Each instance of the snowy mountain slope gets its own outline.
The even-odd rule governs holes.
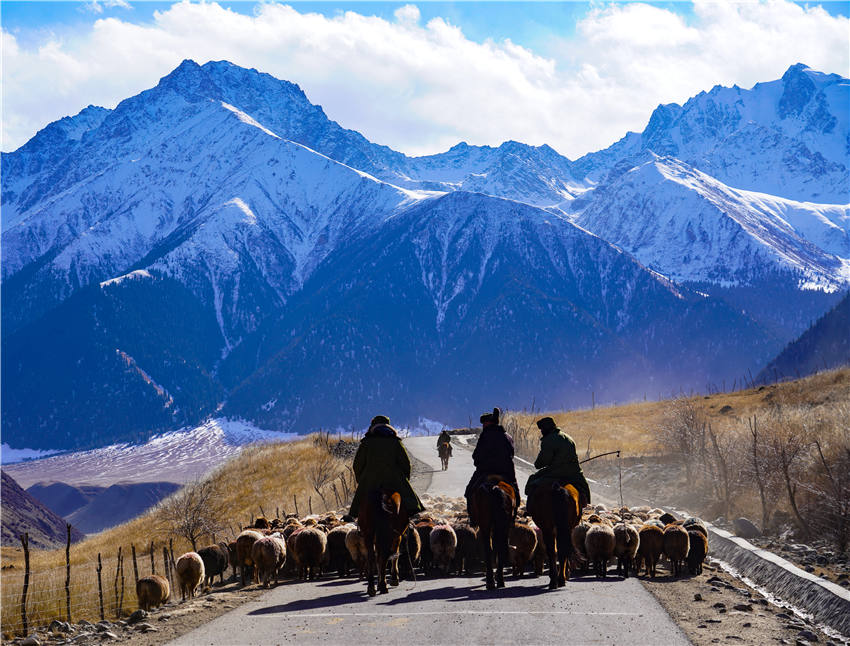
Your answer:
[[[138,267],[152,267],[175,278],[188,273],[185,280],[201,299],[212,296],[234,319],[221,321],[225,338],[235,338],[253,326],[252,317],[240,314],[238,285],[243,275],[252,282],[243,286],[242,294],[280,302],[299,286],[316,262],[336,244],[340,235],[349,235],[356,227],[377,225],[388,212],[422,196],[398,189],[280,137],[234,107],[210,101],[189,105],[180,97],[166,96],[155,111],[160,116],[153,133],[141,133],[124,146],[126,155],[101,171],[36,204],[4,232],[3,267],[7,288],[13,295],[25,293],[27,306],[5,320],[16,326],[41,313],[80,287],[112,278]],[[227,293],[219,285],[221,274],[227,273]],[[244,304],[253,313],[258,303]],[[112,114],[120,116],[126,108],[121,106]],[[242,266],[250,275],[234,271]]]
[[[377,405],[403,422],[411,409],[428,411],[450,423],[462,423],[468,411],[492,402],[545,401],[545,405],[574,405],[588,398],[590,390],[603,384],[613,398],[633,391],[637,382],[666,390],[673,383],[702,383],[711,374],[734,374],[748,361],[777,345],[752,321],[715,300],[684,291],[636,263],[630,256],[564,220],[525,205],[481,195],[456,192],[421,202],[389,219],[378,235],[343,247],[325,260],[275,321],[270,321],[223,362],[222,371],[233,385],[223,413],[255,420],[268,429],[347,425],[366,416]],[[739,332],[731,337],[724,332],[731,325]]]
[[[596,188],[590,204],[575,218],[578,224],[623,248],[648,266],[678,281],[738,285],[758,282],[768,275],[793,275],[799,287],[832,291],[850,283],[850,235],[848,231],[848,206],[805,204],[749,192],[731,189],[713,178],[675,159],[657,157]]]
[[[780,80],[757,84],[750,90],[717,86],[690,99],[682,107],[676,104],[660,105],[653,113],[645,130],[641,134],[631,133],[604,151],[589,154],[575,162],[574,175],[600,181],[619,162],[646,151],[677,158],[732,187],[766,193],[805,202],[850,204],[850,118],[847,107],[850,103],[850,80],[835,74],[824,74],[798,64],[789,68]]]
[[[846,115],[834,115],[847,80],[792,68],[783,80],[748,90],[717,88],[685,104],[659,107],[644,134],[630,133],[617,145],[573,163],[550,148],[507,142],[497,147],[459,145],[440,155],[412,158],[376,144],[330,120],[296,85],[224,62],[183,63],[156,86],[122,102],[112,111],[93,108],[47,127],[22,149],[2,156],[3,438],[14,446],[53,449],[144,439],[157,432],[198,423],[219,409],[281,431],[350,425],[382,408],[404,423],[422,416],[461,423],[471,408],[546,402],[558,406],[586,403],[591,389],[613,399],[719,381],[757,367],[831,304],[848,281],[848,199],[829,204],[777,196],[776,182],[808,197],[832,194],[845,178]]]

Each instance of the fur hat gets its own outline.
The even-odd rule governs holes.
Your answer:
[[[386,416],[382,415],[377,415],[371,420],[370,427],[379,424],[384,424],[388,425],[390,423],[390,419]]]
[[[501,413],[500,409],[494,407],[492,412],[485,413],[480,416],[480,423],[484,424],[488,423],[499,424],[500,415]]]
[[[539,419],[536,423],[537,427],[542,431],[550,431],[556,429],[556,423],[552,417],[546,417]]]

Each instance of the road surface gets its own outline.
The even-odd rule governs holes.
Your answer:
[[[291,581],[276,587],[257,601],[249,602],[172,642],[175,646],[296,643],[347,644],[504,644],[637,644],[662,643],[666,646],[689,645],[689,641],[652,596],[633,578],[622,580],[614,576],[603,582],[590,577],[570,580],[561,590],[547,591],[548,577],[515,579],[508,576],[504,590],[486,591],[482,576],[406,580],[387,594],[368,598],[363,581],[327,579],[314,583]],[[433,437],[405,439],[410,454],[434,469],[427,494],[461,496],[472,472],[471,452],[456,443],[448,471],[442,472]],[[519,468],[517,474],[522,487],[531,469]]]

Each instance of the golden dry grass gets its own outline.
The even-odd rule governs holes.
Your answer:
[[[505,426],[514,436],[520,455],[535,457],[538,448],[540,434],[534,422],[544,416],[552,416],[558,425],[575,440],[580,458],[585,456],[590,439],[590,453],[596,454],[620,449],[624,457],[654,455],[662,450],[656,443],[656,430],[669,410],[670,400],[662,400],[571,411],[551,411],[532,414],[511,411],[505,415]],[[688,398],[703,414],[707,422],[721,425],[762,413],[773,403],[781,401],[787,406],[799,406],[816,407],[841,401],[850,401],[850,367],[823,372],[806,378],[773,385],[705,396],[700,395]]]
[[[308,500],[316,514],[325,511],[325,506],[310,484],[309,470],[329,458],[326,449],[312,437],[301,441],[247,447],[240,455],[221,466],[208,476],[214,485],[217,516],[225,530],[216,540],[231,539],[231,534],[263,512],[271,518],[279,508],[281,513],[294,511],[294,496],[302,515],[308,513]],[[127,557],[124,563],[124,592],[123,609],[133,611],[137,606],[132,562],[130,556],[131,544],[136,546],[139,576],[151,574],[148,546],[153,542],[157,574],[163,574],[163,547],[172,539],[175,558],[192,547],[187,541],[174,535],[162,520],[162,504],[138,518],[90,537],[71,546],[71,607],[73,620],[99,620],[96,564],[99,553],[103,562],[102,579],[107,618],[115,617],[114,588],[119,545]],[[55,618],[66,620],[65,581],[65,550],[30,550],[31,576],[27,607],[30,626],[47,624]],[[2,629],[5,634],[21,631],[20,601],[23,579],[23,551],[19,548],[3,548],[3,566],[14,565],[14,569],[5,569],[0,580],[2,599]],[[332,460],[329,466],[336,475],[346,470],[343,462]],[[336,499],[329,487],[323,490],[329,506],[336,508]],[[212,535],[199,540],[198,548],[212,542]]]

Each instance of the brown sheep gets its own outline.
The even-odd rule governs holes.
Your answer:
[[[614,554],[617,558],[617,575],[622,574],[624,578],[628,578],[629,570],[634,568],[634,559],[638,549],[640,540],[637,530],[631,525],[620,523],[614,526],[615,543]]]
[[[187,597],[191,599],[194,595],[195,590],[203,580],[205,575],[204,563],[200,556],[195,552],[188,552],[181,555],[177,560],[175,566],[176,577],[179,584],[182,600],[185,601]]]
[[[588,529],[585,539],[585,553],[588,560],[593,562],[594,564],[597,577],[602,578],[606,577],[608,561],[613,555],[616,541],[613,529],[608,525],[604,523],[592,524]]]
[[[352,524],[344,524],[335,527],[328,532],[327,537],[327,552],[326,550],[327,562],[329,571],[336,571],[339,577],[347,577],[352,560],[346,545],[347,535],[355,526]]]
[[[447,574],[455,555],[457,544],[457,537],[452,527],[447,524],[434,525],[429,536],[430,549],[433,564],[442,569],[444,574]]]
[[[462,573],[469,575],[471,570],[477,567],[480,558],[479,554],[480,546],[476,529],[467,523],[452,524],[457,538],[457,543],[453,565],[453,571],[460,575]]]
[[[414,571],[418,564],[420,559],[422,545],[420,536],[413,526],[409,525],[401,540],[398,563],[400,576],[415,580]]]
[[[168,580],[161,576],[157,575],[151,575],[140,578],[136,585],[136,589],[139,606],[143,611],[148,611],[153,607],[157,607],[165,603],[168,599],[170,595],[170,586]]]
[[[361,532],[356,526],[346,534],[345,541],[345,545],[352,560],[358,571],[358,580],[362,580],[366,576],[367,558],[367,548]]]
[[[235,580],[237,576],[238,568],[239,566],[237,556],[237,552],[236,548],[237,544],[235,540],[228,543],[227,544],[228,557],[230,566],[232,569],[233,573],[231,578]]]
[[[533,528],[528,525],[520,523],[515,523],[513,527],[509,530],[509,552],[513,576],[522,577],[526,566],[532,558],[537,545],[537,535]]]
[[[646,563],[646,572],[651,578],[655,578],[657,562],[663,550],[663,530],[654,524],[647,523],[640,527],[638,531],[639,536],[638,559],[635,569],[637,574],[639,574],[640,568],[640,560]]]
[[[706,527],[704,523],[701,519],[692,517],[684,520],[682,524],[685,529],[689,532],[693,530],[701,532],[708,539],[708,532]]]
[[[431,566],[432,556],[430,545],[430,534],[435,524],[433,520],[425,520],[416,523],[415,528],[419,535],[422,548],[421,549],[420,561],[422,569],[424,575],[428,575]]]
[[[689,541],[688,532],[680,525],[671,524],[666,527],[663,533],[663,550],[665,555],[670,559],[674,576],[680,576],[683,572],[689,549]]]
[[[321,568],[327,547],[327,536],[320,528],[313,526],[309,526],[298,530],[291,534],[287,543],[288,550],[294,558],[299,575],[302,580],[313,580],[321,575]]]
[[[248,573],[248,569],[253,567],[253,562],[251,556],[252,545],[264,535],[255,530],[248,529],[241,532],[236,540],[236,549],[237,561],[240,570],[241,584],[243,587],[247,585]],[[251,578],[253,578],[253,572],[251,572]]]
[[[254,564],[254,581],[261,584],[268,589],[270,580],[273,574],[277,584],[278,582],[279,571],[286,559],[286,544],[280,533],[269,536],[265,536],[255,541],[252,546],[251,557]]]
[[[535,532],[537,541],[533,558],[534,566],[534,576],[540,576],[543,574],[546,557],[546,552],[545,545],[543,541],[543,531],[535,524],[531,524]]]
[[[704,560],[708,552],[708,538],[695,526],[688,530],[689,547],[687,557],[687,563],[690,574],[694,575],[701,574]]]
[[[197,552],[204,562],[205,572],[205,578],[204,583],[205,587],[210,587],[212,584],[216,575],[220,576],[220,583],[223,584],[223,575],[228,566],[229,560],[229,555],[228,548],[226,543],[220,543],[216,545],[212,545],[199,549]]]

